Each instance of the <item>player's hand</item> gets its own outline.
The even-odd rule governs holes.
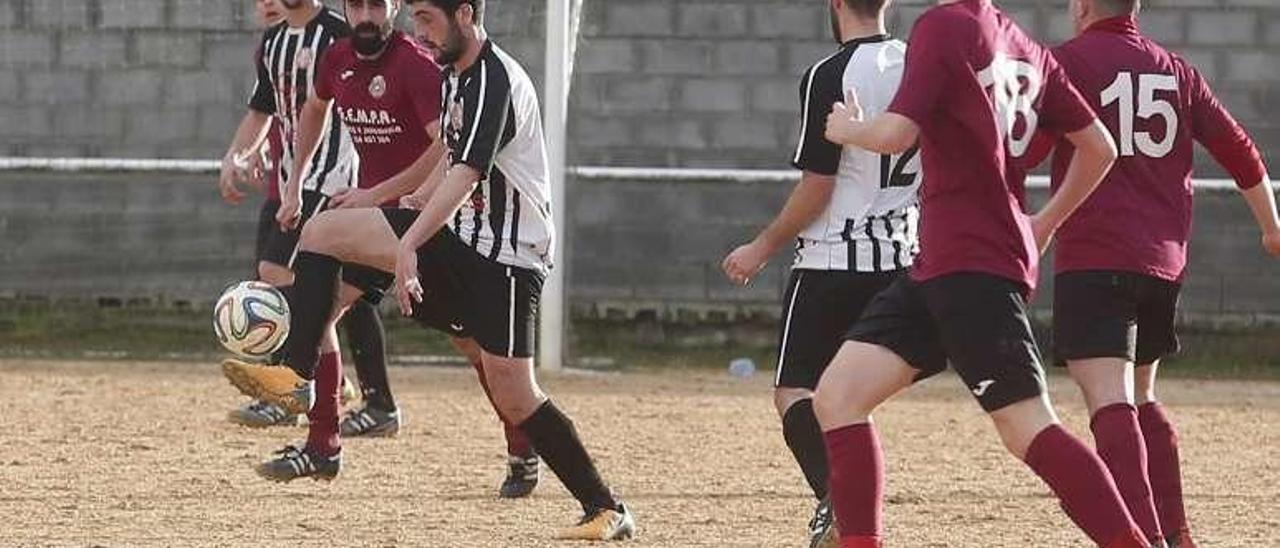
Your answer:
[[[239,204],[247,195],[236,185],[236,181],[247,178],[245,172],[247,165],[243,165],[237,154],[229,154],[222,159],[218,184],[220,193],[224,201],[233,205]]]
[[[248,166],[245,172],[245,181],[256,190],[265,193],[269,184],[268,171],[260,154],[250,154],[248,161]]]
[[[281,204],[277,212],[276,220],[279,225],[282,232],[287,232],[294,229],[299,225],[301,217],[301,201],[300,197],[286,191],[281,197]]]
[[[406,316],[411,316],[413,312],[413,304],[423,302],[423,288],[419,279],[417,250],[401,244],[397,251],[395,272],[396,282],[396,297],[401,313]]]
[[[399,206],[404,209],[422,210],[428,202],[428,199],[415,194],[411,194],[402,197],[399,202]]]
[[[336,208],[368,208],[377,207],[379,204],[373,191],[367,189],[349,188],[333,196],[332,202]]]
[[[1265,250],[1272,256],[1280,256],[1280,231],[1272,231],[1264,234],[1262,238],[1262,244]]]
[[[1037,245],[1038,251],[1042,254],[1046,251],[1052,240],[1056,229],[1043,220],[1039,214],[1031,216],[1030,222],[1033,234]]]
[[[735,249],[723,260],[721,268],[730,281],[738,285],[746,285],[763,267],[767,262],[768,254],[764,248],[754,240]]]
[[[824,135],[828,141],[838,144],[844,144],[852,140],[852,137],[860,126],[863,118],[863,111],[858,100],[856,93],[852,88],[845,91],[845,100],[834,104],[831,112],[827,117]]]

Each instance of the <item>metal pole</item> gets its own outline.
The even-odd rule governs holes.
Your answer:
[[[565,316],[565,275],[568,253],[565,204],[566,128],[567,121],[570,13],[568,0],[547,0],[545,77],[544,82],[544,130],[546,143],[550,189],[557,243],[556,264],[545,282],[540,305],[539,362],[544,369],[557,370],[563,366],[563,349],[566,327]]]

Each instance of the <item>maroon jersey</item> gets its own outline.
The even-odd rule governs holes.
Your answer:
[[[910,275],[920,281],[951,273],[978,272],[1000,276],[1023,284],[1028,291],[1034,288],[1039,254],[1028,218],[1022,208],[1026,167],[1022,162],[1036,129],[1055,135],[1079,131],[1095,118],[1047,49],[1036,43],[988,0],[966,0],[929,9],[917,21],[910,37],[903,80],[889,110],[913,120],[919,127],[924,176],[921,188],[920,252]]]
[[[360,59],[353,49],[349,38],[338,41],[326,52],[321,62],[315,86],[317,98],[335,100],[336,109],[348,129],[360,159],[359,187],[368,189],[383,182],[407,168],[423,154],[434,138],[427,133],[426,127],[440,118],[442,74],[426,51],[401,32],[395,31],[391,36],[384,52],[375,59]]]
[[[1098,188],[1057,233],[1055,271],[1114,270],[1135,272],[1178,282],[1184,270],[1192,215],[1193,141],[1201,141],[1243,189],[1259,184],[1266,171],[1250,138],[1220,104],[1203,78],[1188,62],[1141,35],[1133,16],[1121,16],[1097,22],[1076,38],[1054,49],[1054,55],[1115,138],[1121,156]],[[1065,176],[1072,150],[1068,143],[1061,143],[1053,161],[1052,182],[1055,190]]]

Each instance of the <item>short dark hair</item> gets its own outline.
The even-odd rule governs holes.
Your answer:
[[[485,7],[485,0],[405,0],[405,4],[414,4],[424,1],[433,5],[451,16],[455,14],[461,5],[468,4],[472,6],[474,14],[474,19],[477,24],[482,24]]]
[[[868,19],[872,19],[878,17],[883,11],[887,0],[843,0],[844,4],[854,13],[859,16]]]
[[[1139,4],[1139,0],[1095,0],[1097,6],[1109,15],[1116,16],[1132,13],[1136,11]]]

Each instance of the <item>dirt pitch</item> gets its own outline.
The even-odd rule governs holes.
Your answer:
[[[280,487],[257,479],[250,467],[272,450],[305,434],[301,427],[256,431],[226,423],[225,411],[242,402],[211,366],[180,364],[0,361],[0,524],[0,546],[549,546],[551,530],[576,518],[576,505],[548,472],[532,500],[498,501],[494,492],[503,472],[501,432],[469,369],[393,368],[393,383],[410,423],[398,440],[348,440],[344,473],[332,485],[303,481]],[[608,480],[633,508],[643,529],[634,546],[800,546],[812,503],[782,441],[768,394],[768,374],[741,382],[712,372],[547,375],[543,383],[574,420]],[[883,409],[878,418],[889,462],[887,536],[890,546],[1086,546],[1033,475],[1004,453],[985,419],[952,377],[931,381]],[[1275,545],[1280,536],[1280,383],[1179,381],[1166,383],[1163,393],[1181,424],[1189,511],[1203,547]],[[1079,399],[1063,377],[1052,379],[1060,409],[1075,432],[1085,432]]]

